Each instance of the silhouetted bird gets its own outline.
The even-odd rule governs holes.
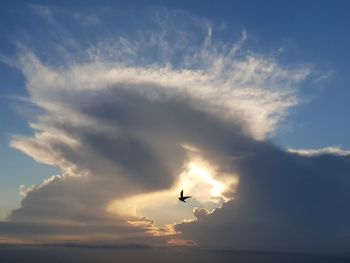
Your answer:
[[[180,197],[178,199],[183,202],[185,202],[186,199],[191,198],[191,196],[183,196],[183,190],[181,190]]]

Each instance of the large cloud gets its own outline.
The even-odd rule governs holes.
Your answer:
[[[20,207],[9,214],[7,222],[1,224],[0,232],[3,237],[29,241],[130,242],[156,242],[161,235],[175,235],[173,229],[157,229],[151,220],[143,217],[110,214],[107,208],[112,200],[123,200],[129,197],[170,189],[177,181],[191,155],[189,148],[196,149],[196,154],[218,167],[217,179],[223,174],[240,174],[240,187],[234,198],[212,213],[199,209],[195,210],[196,221],[175,225],[184,239],[192,239],[201,246],[250,249],[311,249],[324,247],[325,243],[313,244],[314,237],[333,238],[340,243],[340,233],[349,217],[345,210],[338,210],[334,204],[349,196],[344,192],[349,181],[345,174],[348,164],[348,157],[331,154],[309,157],[285,152],[265,141],[276,130],[279,122],[298,101],[296,86],[308,76],[310,70],[303,66],[287,67],[280,65],[275,58],[245,50],[246,32],[234,46],[220,45],[213,41],[211,28],[201,25],[202,39],[194,45],[184,31],[175,32],[171,30],[150,31],[133,38],[120,37],[100,42],[87,50],[84,58],[71,56],[61,64],[53,63],[22,47],[16,64],[25,75],[30,102],[42,111],[31,125],[35,133],[33,137],[15,137],[11,144],[39,162],[57,166],[62,170],[62,175],[50,178],[40,185],[21,189],[24,196]],[[321,211],[325,211],[333,227],[326,227]],[[40,235],[33,235],[30,230],[39,228],[38,223],[44,224]],[[298,242],[303,233],[309,238],[304,242]],[[329,176],[332,171],[337,171],[337,177]],[[220,236],[225,242],[218,243]],[[339,219],[339,227],[334,228]]]

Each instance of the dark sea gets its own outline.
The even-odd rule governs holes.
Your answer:
[[[161,262],[175,262],[179,263],[188,262],[211,262],[250,263],[330,263],[350,263],[350,257],[345,256],[305,254],[295,253],[276,253],[254,252],[220,251],[180,248],[120,248],[112,247],[108,248],[90,247],[51,246],[6,246],[0,246],[0,263],[45,262],[49,263],[86,262],[102,263],[107,262],[150,262],[154,263]]]

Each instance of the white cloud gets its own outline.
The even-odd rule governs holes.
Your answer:
[[[215,219],[219,211],[231,211],[232,199],[231,179],[238,174],[244,183],[237,191],[237,200],[248,198],[248,207],[243,209],[242,218],[246,219],[247,214],[257,216],[253,200],[255,179],[263,180],[263,191],[266,185],[281,183],[276,174],[270,181],[267,171],[261,179],[259,170],[254,169],[268,162],[263,158],[272,159],[286,155],[265,141],[270,134],[276,132],[279,123],[287,114],[289,109],[298,103],[297,86],[310,74],[310,69],[304,66],[287,67],[280,64],[276,58],[245,49],[246,32],[238,42],[231,45],[222,45],[214,41],[211,30],[206,24],[198,30],[206,32],[200,40],[193,41],[185,31],[164,30],[144,32],[135,39],[122,36],[100,42],[57,65],[24,48],[20,51],[18,62],[25,77],[31,102],[43,112],[32,125],[34,136],[14,138],[11,144],[37,161],[59,167],[62,171],[62,175],[54,177],[33,188],[22,188],[24,196],[20,208],[13,211],[8,218],[12,230],[19,225],[32,239],[56,241],[79,240],[79,242],[102,240],[113,242],[154,239],[154,235],[175,235],[171,227],[155,228],[153,221],[139,215],[131,215],[127,213],[111,214],[108,209],[112,201],[121,202],[136,196],[147,197],[152,194],[173,189],[191,158],[189,152],[194,152],[202,159],[215,166],[214,173],[202,176],[206,181],[205,187],[215,198],[221,198],[217,205],[230,200],[211,214],[202,208],[203,203],[211,201],[200,195],[194,215],[196,220],[182,224],[184,237],[170,242],[177,243],[200,244],[194,231],[186,229],[188,225],[212,223],[219,224],[232,221],[231,217]],[[33,236],[27,224],[43,222],[45,229],[40,236]],[[259,202],[262,209],[267,207],[262,198]],[[79,227],[69,235],[78,223]],[[7,237],[12,237],[9,229]],[[227,237],[233,232],[227,231]]]
[[[304,156],[315,156],[325,154],[331,154],[335,155],[344,156],[350,155],[350,151],[343,149],[339,147],[324,147],[326,148],[314,149],[288,149],[288,153],[289,152],[297,154]]]

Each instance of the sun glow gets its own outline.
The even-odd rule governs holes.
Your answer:
[[[191,160],[187,162],[182,173],[179,176],[177,183],[170,189],[157,192],[133,196],[122,200],[116,200],[110,203],[107,209],[110,212],[125,216],[138,217],[144,217],[151,218],[157,224],[164,225],[181,221],[185,219],[189,219],[193,218],[193,209],[196,207],[205,208],[209,211],[220,206],[224,202],[230,200],[238,184],[238,176],[233,174],[219,174],[219,169],[213,165],[201,158],[192,156]],[[193,197],[187,201],[185,206],[179,203],[177,198],[181,190],[184,190],[185,194]]]
[[[185,189],[199,201],[202,202],[217,202],[220,200],[226,201],[231,198],[226,196],[225,197],[224,193],[230,191],[234,192],[233,186],[238,184],[238,177],[233,175],[218,175],[217,168],[213,166],[201,159],[198,158],[189,162],[184,172],[180,175],[179,184],[176,189]]]

